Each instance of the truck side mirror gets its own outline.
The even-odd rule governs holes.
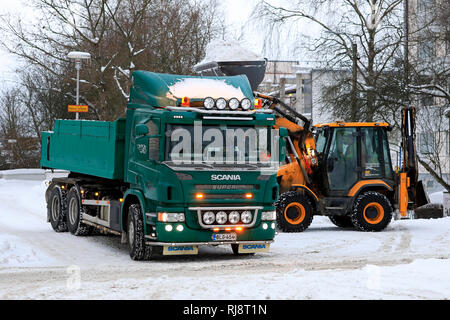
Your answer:
[[[288,129],[283,127],[280,127],[279,130],[279,134],[281,138],[287,137],[289,134]]]
[[[134,133],[136,137],[139,137],[147,135],[149,133],[149,129],[148,129],[147,125],[143,124],[137,124],[135,128]]]

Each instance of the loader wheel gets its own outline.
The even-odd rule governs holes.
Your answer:
[[[277,221],[277,227],[284,232],[301,232],[307,229],[310,225],[313,219],[313,208],[311,202],[306,196],[295,191],[289,191],[280,195],[279,199],[276,203]]]
[[[55,186],[52,190],[48,199],[47,208],[49,220],[54,231],[59,232],[64,232],[68,230],[67,228],[65,216],[65,205],[66,207],[65,198],[65,192],[63,192],[59,186]]]
[[[389,200],[382,194],[373,191],[369,191],[358,196],[353,207],[353,210],[351,214],[351,220],[356,229],[362,231],[380,231],[386,228],[392,218],[393,209]]]
[[[82,223],[82,217],[83,207],[82,209],[79,193],[77,187],[72,187],[69,192],[67,198],[67,211],[66,215],[67,223],[67,227],[71,234],[78,236],[84,236],[91,235],[93,231],[93,227]]]
[[[354,226],[353,224],[350,216],[329,216],[330,221],[335,225],[338,227],[343,228],[353,228]]]
[[[159,248],[154,246],[146,245],[145,241],[144,226],[143,216],[141,206],[138,204],[131,204],[128,211],[128,227],[127,232],[130,256],[132,260],[141,261],[151,260],[159,252],[158,250]]]

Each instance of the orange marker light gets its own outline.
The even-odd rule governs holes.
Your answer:
[[[262,107],[262,100],[260,99],[255,99],[254,104],[255,109],[261,109]]]
[[[205,195],[202,193],[196,193],[195,196],[196,199],[201,200],[199,199],[204,199]]]
[[[186,107],[190,107],[190,99],[187,97],[183,97],[181,102],[181,106]]]
[[[219,232],[220,230],[220,228],[213,228],[213,232]]]
[[[246,199],[252,199],[253,198],[253,194],[251,193],[246,193],[245,196]]]
[[[234,229],[237,231],[243,231],[243,227],[239,227],[239,226]]]
[[[227,227],[226,226],[225,231],[230,231],[233,229],[231,227]]]

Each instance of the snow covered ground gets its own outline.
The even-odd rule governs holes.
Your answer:
[[[121,245],[119,237],[107,236],[75,237],[68,233],[55,233],[46,221],[46,207],[44,199],[45,184],[41,181],[13,180],[0,179],[0,299],[191,299],[195,300],[212,299],[444,299],[450,298],[450,217],[432,220],[394,220],[383,233],[367,233],[338,229],[324,217],[315,217],[312,225],[306,232],[295,234],[278,234],[270,252],[248,257],[235,257],[229,246],[209,247],[200,247],[198,256],[161,257],[154,261],[146,262],[135,262],[129,259],[126,245]]]

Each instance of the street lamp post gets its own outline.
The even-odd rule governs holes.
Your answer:
[[[79,83],[81,64],[82,60],[90,60],[91,56],[89,53],[84,52],[72,51],[66,56],[70,59],[74,60],[75,62],[75,67],[77,71],[77,75],[76,94],[76,104],[78,107],[79,103]],[[79,113],[77,112],[76,112],[76,118],[78,121],[79,117]]]

